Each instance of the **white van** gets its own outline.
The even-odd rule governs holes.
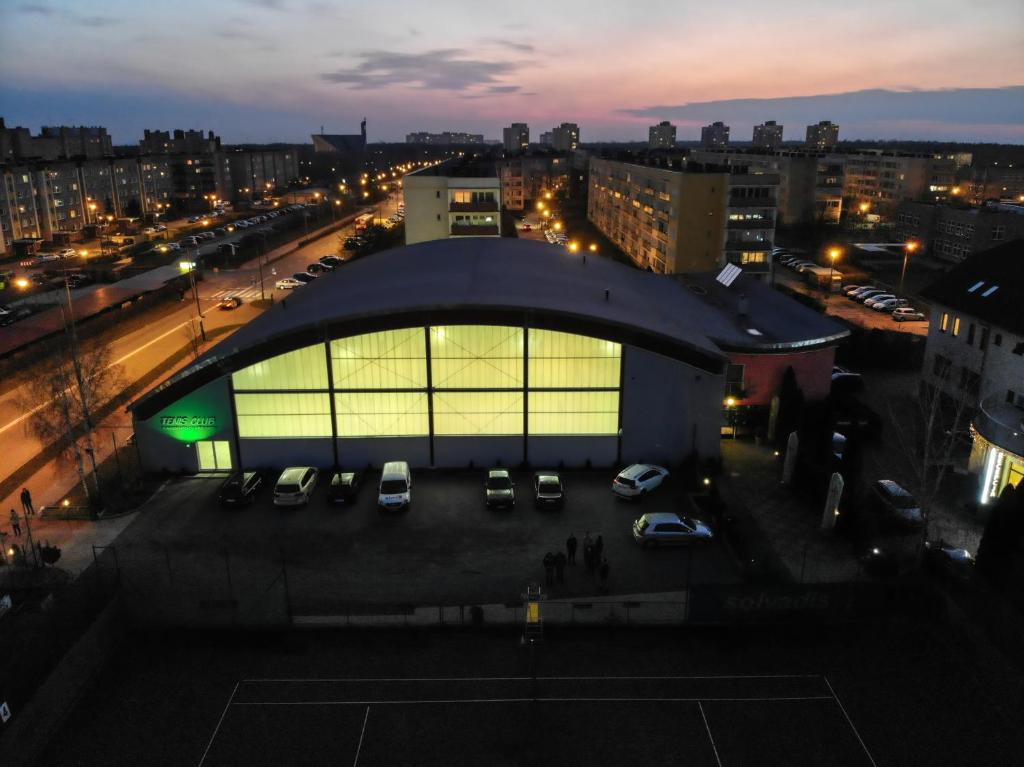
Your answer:
[[[412,484],[410,471],[406,461],[394,461],[385,463],[380,481],[378,497],[378,507],[383,510],[398,510],[408,507],[411,503],[411,488]]]

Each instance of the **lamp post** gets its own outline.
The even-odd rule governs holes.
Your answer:
[[[201,338],[203,342],[207,342],[204,323],[204,316],[201,310],[197,286],[194,273],[197,265],[197,261],[187,261],[186,265],[194,298],[199,322]],[[198,258],[198,254],[193,257]]]
[[[917,250],[919,246],[919,242],[911,240],[904,243],[904,255],[899,286],[899,293],[903,293],[904,280],[908,264],[909,256]]]
[[[826,303],[829,302],[833,289],[834,266],[835,262],[841,255],[841,251],[838,247],[829,248],[828,255],[830,263],[829,281],[827,287]]]

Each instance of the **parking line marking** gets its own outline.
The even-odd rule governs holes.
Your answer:
[[[353,763],[353,767],[357,767],[362,745],[364,739],[370,708],[369,704],[366,709],[366,713],[364,719],[355,757]]]
[[[680,702],[773,702],[795,701],[834,700],[832,696],[820,696],[743,697],[575,697],[550,697],[435,699],[349,700],[272,701],[242,701],[231,704],[237,706],[305,706],[328,705],[406,705],[509,703],[532,702],[645,702],[667,703]]]
[[[200,760],[198,767],[202,767],[222,724],[228,710],[237,692],[240,682],[235,685],[218,721],[214,731]]]
[[[822,676],[831,693],[832,697],[839,706],[843,714],[858,740],[873,767],[877,767],[877,764],[873,758],[864,741],[845,708],[835,692],[827,676]]]
[[[241,681],[245,683],[326,683],[349,682],[357,683],[382,682],[480,682],[503,681],[532,682],[532,677],[466,677],[384,678],[247,678]],[[663,676],[538,676],[536,680],[575,681],[615,681],[684,680],[707,680],[764,679],[825,679],[821,674],[780,674],[776,675],[685,675]]]
[[[698,700],[698,707],[710,741],[718,767],[722,767],[722,765],[715,741],[711,732],[709,725],[702,703]]]

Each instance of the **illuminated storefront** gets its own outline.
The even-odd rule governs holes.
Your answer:
[[[1024,409],[1013,404],[987,401],[983,403],[972,425],[973,444],[969,466],[970,471],[979,477],[979,503],[986,504],[997,498],[1007,485],[1018,486],[1024,479]]]

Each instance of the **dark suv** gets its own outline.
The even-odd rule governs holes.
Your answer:
[[[218,498],[221,505],[225,507],[231,507],[247,505],[252,502],[263,483],[262,473],[258,471],[235,472],[223,483],[220,489]]]
[[[329,503],[350,503],[356,500],[362,483],[362,475],[357,472],[334,472],[329,485],[326,498]]]

